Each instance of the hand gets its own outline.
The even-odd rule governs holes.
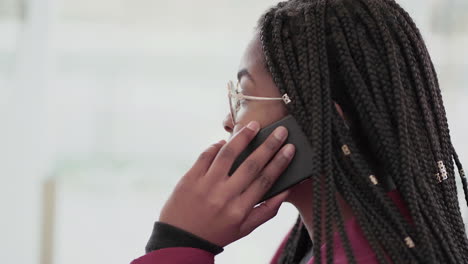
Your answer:
[[[217,245],[223,247],[249,234],[259,226],[275,216],[282,202],[286,199],[288,192],[284,192],[255,207],[258,202],[288,165],[294,154],[294,145],[288,144],[278,151],[287,136],[287,130],[283,127],[279,127],[268,137],[266,141],[251,154],[230,177],[228,173],[235,159],[256,135],[259,129],[259,122],[252,122],[247,126],[241,129],[228,143],[222,141],[211,146],[201,154],[193,166],[181,179],[163,208],[159,221],[181,228]],[[272,161],[268,162],[274,154]]]

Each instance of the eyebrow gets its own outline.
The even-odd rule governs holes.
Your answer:
[[[241,78],[245,76],[249,79],[254,83],[255,83],[255,82],[252,76],[248,71],[248,70],[244,68],[245,69],[241,69],[237,74],[238,81],[240,82]]]

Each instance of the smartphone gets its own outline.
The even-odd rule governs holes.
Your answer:
[[[288,132],[288,136],[283,145],[290,143],[295,146],[295,155],[290,163],[277,180],[258,203],[260,203],[282,192],[307,179],[312,175],[313,169],[311,159],[313,151],[306,136],[293,116],[290,115],[260,130],[256,136],[237,158],[234,163],[228,175],[232,175],[235,171],[250,154],[265,141],[270,134],[279,126],[283,126],[287,128]]]

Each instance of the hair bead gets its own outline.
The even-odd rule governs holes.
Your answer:
[[[415,246],[414,242],[411,238],[411,236],[410,238],[409,236],[405,238],[405,241],[406,245],[410,248],[414,248]]]
[[[343,153],[347,156],[351,155],[351,152],[348,146],[347,145],[343,145],[342,148]]]
[[[438,166],[441,176],[442,180],[446,180],[448,177],[446,169],[444,164],[443,161],[438,161]]]
[[[282,97],[283,100],[285,104],[289,104],[291,101],[291,100],[288,95],[289,94],[284,94]]]
[[[376,177],[374,176],[376,175],[370,175],[369,177],[371,181],[374,185],[377,185],[378,183],[378,181]]]
[[[439,184],[440,182],[441,184],[442,180],[440,174],[441,173],[436,173],[435,176]]]

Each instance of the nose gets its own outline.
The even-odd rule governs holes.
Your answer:
[[[233,123],[232,118],[230,114],[227,114],[224,120],[223,121],[223,126],[226,132],[227,131],[228,133],[232,133],[233,131]]]

